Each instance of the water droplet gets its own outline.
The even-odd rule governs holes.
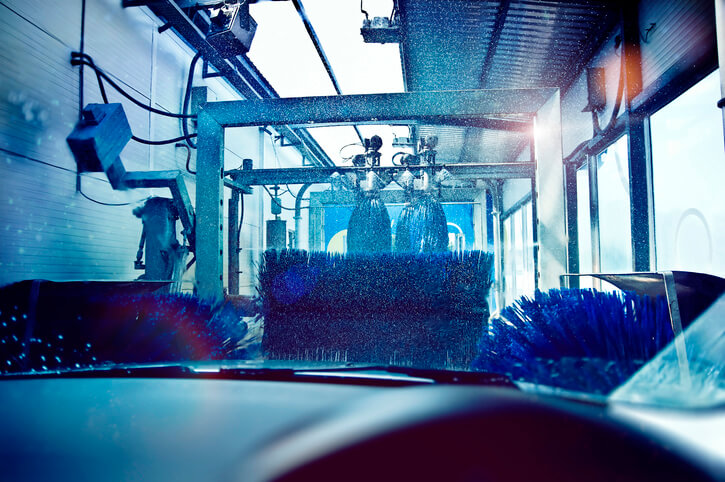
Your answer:
[[[11,316],[11,321],[13,321],[13,322],[17,321],[16,317],[15,316]]]
[[[78,368],[80,368],[80,364],[79,363],[75,363],[75,367]]]
[[[55,359],[58,363],[61,363],[61,361],[60,357],[56,356]]]
[[[11,365],[11,361],[10,360],[6,360],[7,365],[10,366]]]
[[[86,346],[87,349],[90,349],[91,348],[91,344],[89,343],[87,343]]]
[[[47,366],[44,365],[40,367],[44,370],[47,370]]]
[[[63,340],[63,335],[58,335],[58,339]]]
[[[46,361],[46,360],[45,356],[41,355],[40,357],[41,361]]]

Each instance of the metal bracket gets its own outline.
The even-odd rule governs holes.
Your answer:
[[[285,143],[285,136],[281,135],[277,135],[279,136],[275,136],[275,140],[279,140],[280,142],[280,147],[291,147],[300,146],[302,142],[291,142]]]
[[[126,187],[135,188],[169,188],[179,215],[179,218],[184,228],[184,233],[189,241],[191,251],[195,251],[195,216],[193,207],[187,190],[182,172],[177,170],[169,171],[141,171],[127,172],[123,179],[123,183]]]
[[[222,74],[218,72],[210,72],[209,69],[209,63],[205,60],[204,59],[202,66],[202,78],[205,79],[219,77],[223,77],[223,74]]]

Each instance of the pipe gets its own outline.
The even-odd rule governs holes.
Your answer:
[[[296,195],[295,206],[295,216],[294,214],[295,232],[294,241],[293,245],[294,249],[299,249],[299,236],[301,232],[301,204],[302,198],[305,193],[310,186],[312,186],[312,183],[306,183],[301,186]]]

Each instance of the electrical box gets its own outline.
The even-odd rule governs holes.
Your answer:
[[[231,58],[248,52],[256,32],[257,24],[249,13],[249,6],[246,1],[236,4],[225,4],[219,8],[210,10],[210,22],[206,40],[225,58]]]
[[[583,111],[588,112],[601,112],[606,106],[606,95],[605,72],[605,68],[586,68],[588,103]]]
[[[119,188],[125,171],[119,155],[132,137],[131,129],[122,106],[119,102],[111,104],[88,104],[83,110],[81,119],[67,138],[67,142],[75,158],[79,172],[106,172],[114,188]]]
[[[266,248],[268,249],[283,250],[287,248],[286,242],[287,232],[285,220],[267,220],[266,225],[267,229],[266,234]]]
[[[389,18],[383,17],[375,17],[371,20],[364,20],[361,32],[364,42],[369,43],[399,43],[401,40],[400,28],[397,22],[391,22]]]

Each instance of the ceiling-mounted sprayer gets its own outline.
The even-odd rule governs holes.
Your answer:
[[[379,151],[383,144],[382,137],[375,135],[368,139],[364,139],[363,146],[365,149],[365,153],[355,155],[352,159],[353,165],[357,167],[366,167],[364,166],[376,167],[380,165],[380,159],[381,155]]]
[[[438,137],[434,135],[428,135],[430,136],[421,137],[419,143],[419,156],[423,162],[429,165],[435,165],[437,152],[435,148],[438,144]]]
[[[257,23],[251,16],[249,10],[249,0],[232,0],[212,1],[208,0],[198,1],[183,0],[176,3],[180,8],[188,10],[194,23],[201,31],[206,33],[206,41],[225,58],[231,58],[248,52],[257,29]]]

